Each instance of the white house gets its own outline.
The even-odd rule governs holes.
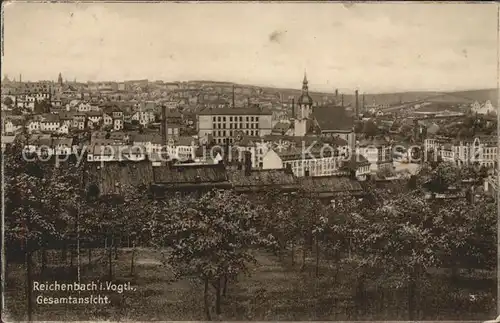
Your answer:
[[[32,120],[30,121],[29,121],[27,125],[27,129],[28,133],[30,133],[40,131],[40,121]]]
[[[123,119],[119,118],[115,118],[114,120],[113,118],[113,129],[116,131],[123,129]]]
[[[271,147],[263,157],[262,169],[277,169],[290,168],[294,175],[298,177],[307,176],[330,176],[342,173],[340,169],[342,165],[341,158],[338,153],[331,149],[316,149],[306,152],[297,148],[292,148],[288,150],[277,152]]]
[[[474,102],[471,107],[471,111],[478,114],[484,114],[482,115],[489,114],[496,114],[496,110],[493,106],[491,102],[492,101],[487,100],[484,104],[481,104],[477,101]]]
[[[194,160],[196,156],[195,152],[197,147],[195,143],[195,139],[192,137],[186,136],[184,137],[172,137],[168,139],[167,148],[167,152],[168,156],[172,159],[182,160]]]

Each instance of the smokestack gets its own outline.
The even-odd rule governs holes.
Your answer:
[[[235,108],[235,88],[233,83],[232,90],[232,107]]]
[[[365,110],[365,93],[363,93],[362,98],[362,111],[364,114]]]
[[[360,91],[356,90],[355,93],[355,114],[357,118],[359,114],[359,107],[358,92]]]
[[[245,176],[249,176],[251,175],[252,163],[251,156],[251,152],[247,151],[245,151],[244,154],[244,164]]]
[[[341,94],[341,106],[344,107],[344,94]]]
[[[295,118],[295,109],[294,98],[292,98],[292,118]]]
[[[21,84],[22,80],[22,76],[23,75],[19,74],[19,81]]]
[[[161,125],[160,128],[162,139],[162,144],[165,145],[167,144],[167,139],[168,139],[167,135],[168,133],[167,114],[167,107],[164,105],[162,105]]]
[[[335,97],[337,100],[338,96],[338,89],[335,89]]]

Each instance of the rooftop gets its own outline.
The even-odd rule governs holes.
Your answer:
[[[206,108],[200,111],[198,115],[272,115],[272,112],[268,109],[256,107],[251,107],[247,108]]]
[[[324,107],[317,107],[313,109],[312,115],[315,119],[319,126],[322,131],[347,131],[352,130],[354,125],[354,121],[353,117],[349,116],[344,108],[335,106],[333,107],[328,106]]]

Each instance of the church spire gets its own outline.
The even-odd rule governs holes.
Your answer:
[[[59,85],[62,85],[63,83],[63,81],[61,73],[59,73],[58,77],[58,81]]]
[[[306,71],[304,71],[304,76],[302,90],[303,93],[308,93],[308,82],[307,78]]]

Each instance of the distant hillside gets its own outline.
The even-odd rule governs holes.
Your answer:
[[[487,100],[490,100],[493,105],[496,106],[498,99],[498,90],[496,89],[482,89],[480,90],[471,90],[465,91],[451,92],[452,95],[470,99],[474,101],[483,102]]]
[[[434,102],[449,103],[470,103],[476,101],[483,102],[489,99],[495,107],[496,106],[498,93],[497,89],[482,89],[478,90],[456,91],[451,92],[429,91],[415,91],[388,93],[366,93],[364,96],[365,105],[377,104],[378,105],[397,105],[395,104],[426,100]],[[289,97],[298,97],[301,93],[301,89],[281,88],[277,88],[266,86],[261,86],[245,84],[240,84],[228,82],[221,82],[205,80],[187,81],[198,84],[202,83],[220,86],[233,86],[233,84],[237,87],[259,89],[266,93],[281,93],[285,100]],[[335,95],[334,92],[312,91],[311,89],[310,94],[315,101],[321,101],[326,97],[329,99],[333,99]],[[355,99],[354,91],[344,94],[344,105],[354,105]],[[363,94],[360,90],[359,99],[360,106],[363,100]],[[341,98],[341,93],[339,93],[338,100]]]

